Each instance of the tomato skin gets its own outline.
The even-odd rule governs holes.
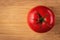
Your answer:
[[[27,19],[29,27],[34,31],[39,33],[43,33],[48,31],[51,30],[55,23],[55,16],[51,9],[47,8],[49,7],[42,6],[38,6],[33,8],[32,8],[28,14],[28,18]],[[42,17],[44,20],[41,24],[41,20],[38,24],[37,22],[39,22],[37,20],[42,18],[40,17],[39,19],[39,16],[37,14],[38,11],[39,13]]]

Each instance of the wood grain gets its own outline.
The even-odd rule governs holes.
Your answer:
[[[0,40],[60,40],[60,1],[58,0],[0,0]],[[48,7],[52,9],[52,10],[55,14],[55,16],[56,20],[54,21],[56,21],[55,24],[54,28],[48,32],[44,33],[37,33],[31,30],[28,25],[27,22],[27,18],[28,12],[29,12],[31,8],[38,6],[39,5],[43,5]]]

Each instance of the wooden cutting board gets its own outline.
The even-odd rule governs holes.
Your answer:
[[[60,40],[60,0],[0,0],[0,40]],[[49,7],[51,10],[52,8],[52,10],[55,14],[56,21],[55,19],[56,23],[55,21],[55,25],[49,32],[43,33],[37,33],[31,30],[28,25],[27,22],[27,17],[28,13],[30,10],[31,9],[34,7],[39,6],[37,5],[41,5]]]

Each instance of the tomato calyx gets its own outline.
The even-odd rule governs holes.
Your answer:
[[[49,26],[48,22],[45,21],[45,19],[48,15],[47,13],[43,18],[40,13],[37,12],[37,14],[39,18],[37,19],[33,19],[36,20],[37,25],[38,24],[42,24],[40,25],[41,27],[43,22],[44,22]]]
[[[38,23],[42,23],[41,24],[44,22],[44,18],[39,14],[41,13],[37,13],[39,17],[38,19]]]

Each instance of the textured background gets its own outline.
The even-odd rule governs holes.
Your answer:
[[[0,40],[60,40],[60,1],[58,0],[0,0]],[[52,9],[55,14],[56,18],[56,22],[54,28],[49,31],[50,32],[42,33],[37,33],[31,30],[27,24],[27,15],[31,8],[38,6],[39,5],[43,5],[48,7]]]

